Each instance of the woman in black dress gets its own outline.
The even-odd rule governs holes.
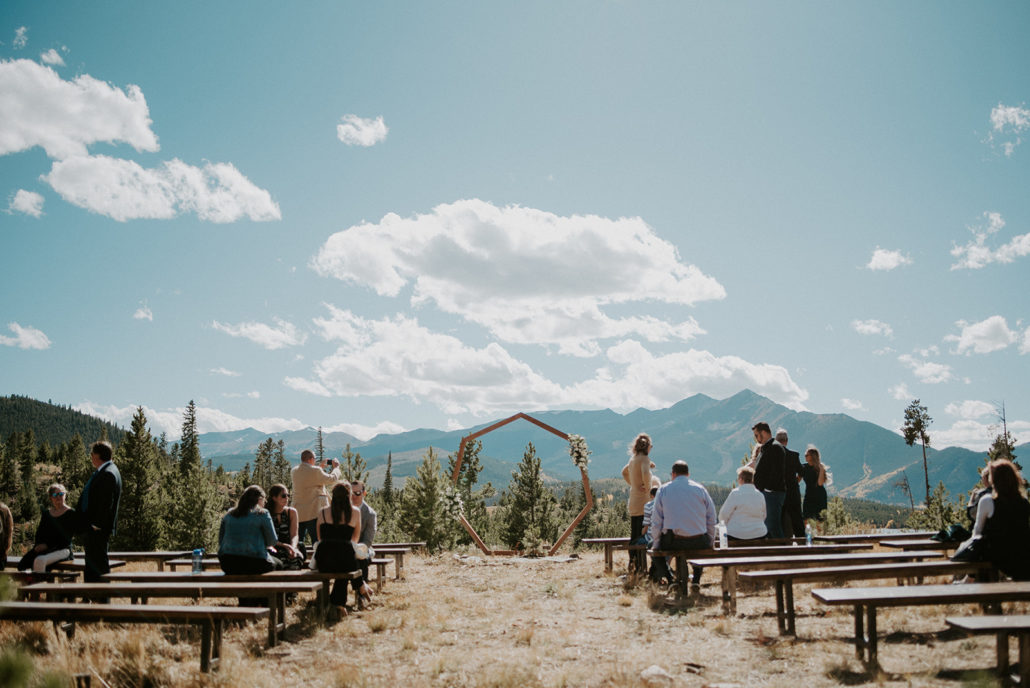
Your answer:
[[[354,543],[358,543],[361,527],[361,519],[360,510],[351,504],[350,483],[340,482],[333,486],[330,505],[320,510],[316,525],[316,531],[319,542],[314,556],[317,571],[340,573],[359,570],[354,550]],[[345,607],[347,600],[347,581],[339,578],[334,583],[329,599],[341,613],[346,613]],[[360,589],[362,582],[360,577],[352,582],[356,591]],[[359,593],[358,599],[359,605],[362,601]]]
[[[1012,461],[1001,459],[990,463],[991,483],[993,487],[993,500],[981,499],[979,510],[987,511],[983,529],[987,558],[1003,573],[1018,581],[1030,580],[1030,504],[1023,493],[1023,481]],[[978,523],[982,519],[978,513]]]
[[[80,514],[66,504],[67,490],[62,484],[55,484],[48,487],[49,509],[43,512],[35,536],[34,547],[25,554],[20,561],[17,568],[23,571],[31,570],[35,573],[44,573],[55,563],[72,558],[72,535],[80,529]]]
[[[805,483],[805,493],[803,503],[803,518],[820,520],[822,512],[827,509],[827,494],[825,486],[826,480],[826,467],[821,463],[819,450],[810,444],[805,453],[805,463],[802,467],[802,477]]]

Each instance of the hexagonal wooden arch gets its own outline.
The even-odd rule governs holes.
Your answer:
[[[458,451],[456,464],[452,476],[452,482],[455,486],[458,480],[465,449],[468,442],[515,421],[521,419],[525,420],[567,441],[570,437],[565,433],[521,412],[510,417],[462,438]],[[580,467],[586,502],[585,506],[550,549],[547,556],[553,555],[591,509],[593,504],[588,475],[585,469]],[[462,514],[458,519],[480,549],[487,555],[517,555],[522,553],[514,550],[492,550],[486,546],[473,527]]]

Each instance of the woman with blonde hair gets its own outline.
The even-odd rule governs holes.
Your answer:
[[[623,478],[629,484],[628,513],[630,520],[630,542],[643,536],[644,506],[649,500],[652,483],[651,468],[652,464],[649,455],[653,445],[650,436],[641,432],[629,446],[630,459],[622,471]],[[629,566],[631,572],[644,572],[646,568],[646,551],[630,549],[629,554]]]
[[[820,452],[815,446],[809,444],[804,456],[806,462],[802,467],[801,475],[805,485],[805,491],[803,503],[803,519],[807,520],[811,519],[820,520],[822,512],[826,511],[828,504],[826,486],[828,482],[827,470],[825,465],[821,463]]]
[[[44,573],[55,563],[72,558],[72,535],[81,529],[81,519],[79,513],[66,504],[67,489],[61,484],[55,483],[48,488],[49,508],[43,512],[35,534],[34,545],[21,559],[17,568],[23,571],[31,570],[35,573]]]

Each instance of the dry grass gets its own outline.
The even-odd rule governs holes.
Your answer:
[[[407,581],[390,581],[369,611],[357,612],[324,627],[302,601],[289,612],[288,641],[275,648],[264,648],[264,624],[228,630],[224,641],[222,670],[209,676],[198,673],[198,637],[187,629],[140,626],[82,626],[70,642],[46,624],[0,624],[0,649],[19,645],[30,649],[37,675],[90,673],[112,686],[200,686],[252,688],[418,686],[546,687],[569,686],[788,686],[792,688],[843,685],[966,687],[995,684],[987,671],[994,663],[993,637],[970,638],[943,630],[945,614],[977,612],[973,607],[936,607],[882,611],[879,618],[882,673],[871,675],[853,658],[851,610],[824,609],[808,595],[809,585],[796,588],[799,639],[778,637],[771,590],[746,591],[738,600],[738,615],[728,618],[721,613],[718,573],[707,571],[700,597],[677,602],[647,583],[627,584],[621,577],[604,574],[600,553],[589,552],[577,561],[458,558],[450,554],[410,560]],[[655,664],[671,678],[644,679],[640,674]]]

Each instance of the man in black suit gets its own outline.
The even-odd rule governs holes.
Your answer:
[[[761,446],[757,459],[755,468],[754,485],[762,493],[766,503],[766,517],[767,537],[774,539],[783,538],[782,515],[785,498],[785,484],[784,477],[785,455],[783,447],[777,443],[773,437],[768,422],[759,422],[752,427],[755,439]]]
[[[802,515],[802,504],[799,484],[801,480],[802,466],[798,452],[793,451],[788,448],[788,433],[784,428],[778,428],[774,439],[783,446],[785,454],[785,502],[783,512],[783,530],[785,537],[803,537],[805,533],[805,527]]]
[[[91,447],[91,461],[95,469],[83,489],[76,508],[83,517],[85,561],[84,581],[89,582],[104,582],[102,576],[110,571],[108,556],[108,546],[110,538],[115,532],[122,485],[120,474],[113,462],[113,447],[108,441],[97,441]]]

